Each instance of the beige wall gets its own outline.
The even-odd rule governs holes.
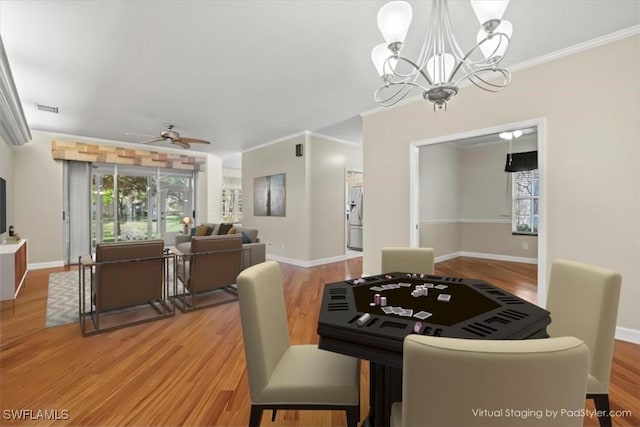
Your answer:
[[[266,243],[268,254],[294,259],[311,260],[309,217],[309,189],[308,166],[309,156],[295,157],[295,144],[303,144],[303,150],[307,153],[306,140],[306,134],[301,134],[294,137],[250,151],[244,152],[242,156],[243,220],[245,226],[258,229],[261,242]],[[286,191],[286,217],[253,216],[253,178],[271,175],[285,173]]]
[[[311,180],[310,197],[311,256],[312,260],[331,258],[345,254],[346,244],[345,236],[346,206],[346,170],[357,171],[362,171],[362,150],[360,146],[350,145],[334,141],[317,135],[311,134],[308,139],[307,152],[310,160],[310,176]]]
[[[53,135],[42,132],[32,131],[32,141],[14,149],[14,167],[15,227],[17,232],[23,237],[29,239],[29,264],[48,263],[63,263],[63,223],[62,219],[63,203],[63,172],[62,161],[53,160],[51,153],[51,143]]]
[[[437,144],[420,148],[419,153],[419,221],[448,220],[459,218],[460,189],[459,178],[460,174],[459,167],[459,148],[452,144]]]
[[[198,215],[196,223],[217,223],[221,222],[222,214],[222,204],[221,200],[222,194],[222,185],[223,175],[222,160],[214,155],[206,154],[206,170],[198,174]]]
[[[538,256],[538,236],[512,235],[511,223],[467,222],[460,222],[460,251],[466,252],[504,256],[509,257],[526,258],[530,260],[535,260]]]
[[[504,172],[506,155],[509,151],[509,144],[505,142],[464,147],[459,150],[460,191],[460,219],[504,219],[509,220],[511,216],[511,187],[507,188],[507,179],[508,173]],[[537,137],[523,137],[512,144],[514,153],[537,150]]]
[[[14,224],[14,213],[15,207],[14,198],[13,161],[13,147],[0,136],[0,177],[6,180],[7,226],[7,232],[0,234],[0,242],[4,241],[8,235],[8,230],[9,226]]]
[[[613,70],[640,70],[640,36],[634,36],[513,73],[513,83],[501,93],[490,94],[473,87],[466,87],[451,101],[447,112],[434,113],[429,103],[421,101],[367,115],[363,119],[364,144],[365,200],[369,215],[365,217],[364,236],[364,271],[371,274],[379,271],[380,249],[385,246],[410,244],[409,143],[417,141],[540,118],[546,118],[546,178],[547,201],[546,272],[555,258],[567,258],[596,264],[619,271],[623,278],[619,315],[619,326],[638,331],[640,327],[640,313],[637,308],[640,292],[640,229],[637,224],[640,213],[640,167],[640,107],[640,80],[634,72],[617,73]],[[610,83],[613,79],[618,89],[612,99]],[[389,200],[389,187],[394,189],[394,198]],[[546,283],[546,276],[538,279]]]
[[[424,247],[430,247],[434,249],[434,253],[436,257],[448,256],[459,253],[461,245],[460,223],[456,220],[445,222],[422,222],[419,226],[419,246]]]
[[[289,138],[245,152],[242,157],[243,225],[258,228],[261,241],[267,244],[267,253],[275,258],[303,265],[345,255],[346,246],[345,239],[345,170],[362,170],[362,150],[358,146],[342,143],[327,137],[306,132]],[[286,217],[253,216],[253,178],[279,173],[286,173]],[[295,157],[295,144],[303,144],[303,157]]]

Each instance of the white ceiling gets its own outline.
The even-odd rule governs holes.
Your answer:
[[[304,130],[319,131],[343,139],[360,141],[360,113],[374,108],[373,91],[380,82],[369,58],[371,48],[382,41],[376,26],[376,14],[383,1],[346,0],[216,1],[167,0],[23,1],[0,0],[0,30],[28,122],[33,129],[136,143],[146,138],[125,133],[156,134],[170,121],[182,135],[213,141],[210,147],[195,146],[229,160],[224,164],[236,167],[239,151]],[[512,65],[640,24],[640,0],[512,0],[504,16],[515,26],[509,55],[502,65]],[[468,1],[455,0],[449,3],[453,26],[462,48],[469,48],[479,27]],[[407,38],[405,53],[419,49],[427,23],[429,2],[413,0],[414,21]],[[36,103],[60,107],[58,115],[35,110]]]

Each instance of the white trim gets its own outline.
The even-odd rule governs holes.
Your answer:
[[[461,256],[460,251],[435,257],[434,260],[435,263],[439,263],[445,261],[457,258]]]
[[[306,143],[306,138],[309,134],[309,131],[300,131],[271,141],[255,146],[246,149],[240,152],[243,154],[259,149],[264,148],[268,146],[273,145],[295,138],[302,136],[305,136],[305,141]]]
[[[638,330],[618,326],[616,327],[615,336],[616,339],[636,344],[640,344],[640,331]]]
[[[636,25],[613,33],[590,40],[531,59],[507,67],[510,72],[514,72],[533,67],[539,65],[590,49],[625,38],[640,34],[640,25]],[[373,115],[390,109],[403,106],[424,99],[420,94],[407,98],[390,107],[378,106],[360,113],[362,117]],[[471,85],[470,80],[465,80],[458,86],[461,88]]]
[[[360,256],[356,254],[344,255],[313,260],[301,260],[270,254],[266,254],[266,259],[284,263],[300,267],[307,268],[338,262],[346,261],[346,260]]]
[[[359,143],[342,139],[327,135],[311,131],[309,131],[307,136],[312,136],[325,139],[331,141],[351,146],[358,148],[362,148],[362,143]]]
[[[459,222],[462,223],[468,223],[489,224],[512,224],[512,223],[511,219],[460,219]]]
[[[459,253],[461,257],[465,257],[485,259],[501,261],[514,262],[530,264],[538,264],[538,259],[534,258],[523,257],[519,257],[497,254],[460,251]]]
[[[445,224],[449,224],[456,223],[454,224],[460,223],[460,219],[435,219],[433,220],[421,220],[419,223],[420,226],[424,225]]]
[[[419,204],[419,187],[420,183],[419,174],[419,166],[420,162],[419,157],[419,147],[412,142],[409,146],[409,175],[410,179],[409,186],[409,225],[410,247],[418,247],[420,243]]]
[[[441,224],[460,223],[468,223],[491,224],[510,224],[513,222],[509,219],[437,219],[433,220],[420,220],[419,225]]]
[[[33,263],[29,263],[28,266],[28,270],[34,270],[51,268],[64,267],[64,261],[53,261],[51,262]]]
[[[529,68],[562,58],[577,53],[587,50],[609,43],[639,34],[640,34],[640,25],[636,25],[613,33],[590,40],[562,49],[528,60],[515,64],[512,66],[508,67],[509,71],[513,72]]]

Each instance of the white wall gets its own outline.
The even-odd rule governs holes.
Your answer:
[[[260,241],[267,244],[267,253],[271,258],[303,266],[308,266],[345,256],[345,186],[346,170],[362,170],[362,151],[359,146],[340,142],[332,138],[307,132],[296,135],[244,152],[242,157],[243,225],[259,229]],[[286,173],[286,217],[253,216],[253,178],[280,173]],[[295,144],[303,144],[303,157],[295,157]]]
[[[0,234],[0,242],[4,241],[8,235],[8,230],[9,226],[14,224],[15,214],[14,216],[15,204],[14,199],[13,158],[13,147],[0,136],[0,177],[6,180],[7,226],[7,232]]]
[[[205,223],[217,223],[221,222],[222,214],[222,204],[221,200],[222,194],[222,185],[223,175],[222,160],[218,157],[210,154],[206,154],[206,162],[205,171],[199,172],[198,181],[198,216],[196,220],[196,224]]]
[[[364,272],[377,273],[380,269],[380,249],[385,246],[405,246],[410,244],[409,146],[413,142],[540,118],[546,119],[547,212],[546,272],[555,258],[566,258],[595,264],[621,272],[623,279],[618,325],[633,334],[640,332],[640,312],[636,309],[640,296],[640,194],[638,190],[640,182],[640,80],[634,72],[614,73],[611,63],[618,70],[640,70],[640,36],[634,36],[513,73],[511,85],[501,92],[492,94],[467,86],[450,102],[447,112],[433,113],[431,103],[420,101],[365,115],[363,123],[364,140],[365,204],[368,208],[364,226]],[[619,89],[611,99],[611,85],[602,83],[613,81]],[[393,198],[389,198],[389,187],[394,189]]]

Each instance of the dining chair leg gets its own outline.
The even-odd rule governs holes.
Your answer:
[[[610,409],[609,394],[588,394],[587,398],[593,399],[598,416],[600,427],[612,427],[612,421],[610,415]]]
[[[346,408],[347,421],[347,425],[350,427],[357,427],[357,425],[359,418],[359,405],[357,406],[351,407],[347,409]]]
[[[250,419],[249,423],[249,427],[256,427],[260,426],[263,411],[263,407],[262,407],[258,405],[251,405]]]

